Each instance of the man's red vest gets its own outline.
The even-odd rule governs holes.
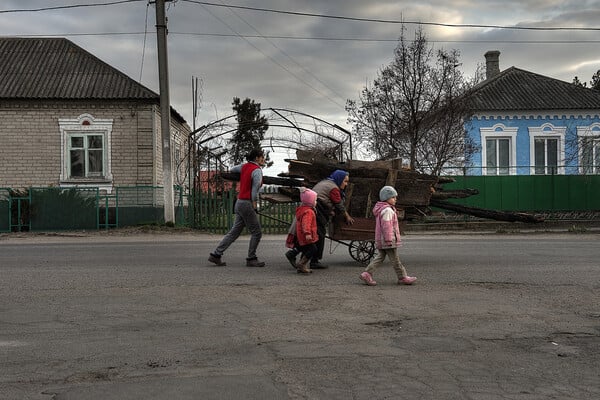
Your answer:
[[[238,199],[243,200],[251,200],[252,190],[252,175],[253,171],[261,167],[256,164],[251,162],[247,162],[242,166],[240,176],[240,183],[239,190]]]

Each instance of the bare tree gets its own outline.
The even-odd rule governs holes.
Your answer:
[[[600,70],[599,70],[594,73],[589,83],[590,84],[589,88],[593,89],[594,90],[600,91]],[[572,82],[574,85],[582,87],[588,87],[588,86],[586,82],[581,82],[578,77],[579,76],[575,76]]]
[[[424,172],[439,174],[442,168],[450,164],[462,164],[475,148],[468,140],[464,128],[464,122],[469,118],[469,109],[463,95],[471,85],[464,78],[459,69],[459,54],[457,50],[448,51],[442,50],[434,51],[421,27],[416,31],[414,40],[410,41],[406,39],[406,31],[403,26],[399,43],[395,50],[392,63],[380,70],[372,85],[363,87],[358,101],[348,101],[346,108],[349,114],[349,120],[359,141],[367,144],[374,156],[381,159],[398,158],[407,159],[412,169]]]

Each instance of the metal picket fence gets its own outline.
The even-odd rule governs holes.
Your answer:
[[[11,232],[11,221],[12,199],[10,189],[6,188],[0,188],[0,232]]]
[[[31,191],[16,191],[10,188],[0,188],[0,232],[23,231],[28,231],[31,229],[31,225],[29,216],[30,212],[31,195]]]
[[[163,187],[135,186],[133,187],[117,187],[112,194],[102,194],[98,188],[42,188],[36,187],[23,190],[15,190],[8,188],[0,188],[0,232],[47,231],[78,230],[97,230],[129,226],[153,224],[157,225],[164,224]],[[175,225],[189,225],[188,204],[188,194],[180,187],[175,187]]]
[[[194,228],[213,233],[226,233],[232,225],[235,217],[233,210],[235,201],[237,194],[235,188],[211,191],[210,189],[198,192],[195,197],[195,211],[192,225]],[[293,203],[273,204],[263,200],[259,200],[259,220],[261,224],[263,233],[268,234],[281,234],[286,233],[295,215],[295,209],[299,203]],[[268,193],[277,191],[276,187],[266,187],[262,190]]]
[[[30,188],[26,190],[14,190],[10,188],[0,188],[0,232],[71,230],[97,230],[149,224],[164,225],[163,187],[145,186],[127,187],[118,187],[109,195],[103,194],[96,188]],[[570,175],[468,176],[454,175],[455,182],[443,186],[447,189],[477,188],[480,194],[463,199],[455,199],[451,201],[469,206],[506,211],[518,211],[542,213],[548,216],[568,214],[583,216],[600,214],[600,197],[596,195],[600,189],[600,175]],[[204,231],[221,234],[228,231],[234,220],[233,208],[236,195],[235,185],[220,186],[210,183],[192,193],[187,193],[180,187],[175,187],[175,223],[179,226],[187,226]],[[298,203],[272,204],[261,200],[259,204],[261,225],[265,234],[284,234],[293,220]],[[264,187],[265,192],[276,191],[277,187]]]

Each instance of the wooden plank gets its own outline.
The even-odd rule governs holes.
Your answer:
[[[341,221],[336,221],[330,225],[330,230],[329,235],[333,240],[374,240],[375,228],[375,220],[371,218],[367,218],[355,217],[353,225],[348,225]]]
[[[452,198],[464,198],[479,194],[479,190],[475,189],[470,189],[465,189],[443,190],[438,190],[432,194],[431,200],[444,200]]]
[[[260,198],[267,201],[271,203],[278,204],[293,203],[294,201],[292,198],[286,195],[279,193],[260,193]]]
[[[389,169],[387,175],[385,184],[389,186],[395,186],[398,174],[398,170],[393,169]]]
[[[501,221],[535,223],[543,222],[543,218],[531,214],[516,212],[509,212],[471,207],[461,205],[439,200],[432,200],[431,203],[432,206],[478,217]]]
[[[266,176],[263,176],[263,184],[286,186],[295,187],[299,187],[306,186],[305,181],[297,179],[286,178]],[[239,181],[240,177],[240,173],[222,172],[218,174],[224,179],[231,181]]]
[[[354,188],[354,184],[348,184],[345,190],[346,198],[344,203],[344,207],[348,210],[350,209],[350,206]]]
[[[394,168],[392,167],[395,165],[393,161],[369,161],[351,160],[345,163],[336,163],[316,160],[309,162],[298,160],[289,160],[288,170],[289,174],[296,175],[302,175],[309,181],[315,183],[327,177],[336,169],[342,169],[349,172],[351,181],[356,179],[365,177],[370,178],[379,178],[382,182],[382,186],[388,174],[388,170],[393,169],[399,171],[398,174],[414,179],[432,177],[432,175],[423,174],[411,170]]]
[[[336,221],[330,225],[329,237],[335,240],[341,240],[375,241],[375,226],[376,222],[374,218],[369,218],[355,217],[353,225],[348,225],[341,221]],[[403,231],[405,225],[403,221],[399,221],[401,231]]]

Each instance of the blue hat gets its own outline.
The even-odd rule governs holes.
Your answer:
[[[345,177],[349,175],[348,171],[342,170],[336,170],[327,178],[335,182],[338,187],[341,186],[342,182],[344,181]]]

